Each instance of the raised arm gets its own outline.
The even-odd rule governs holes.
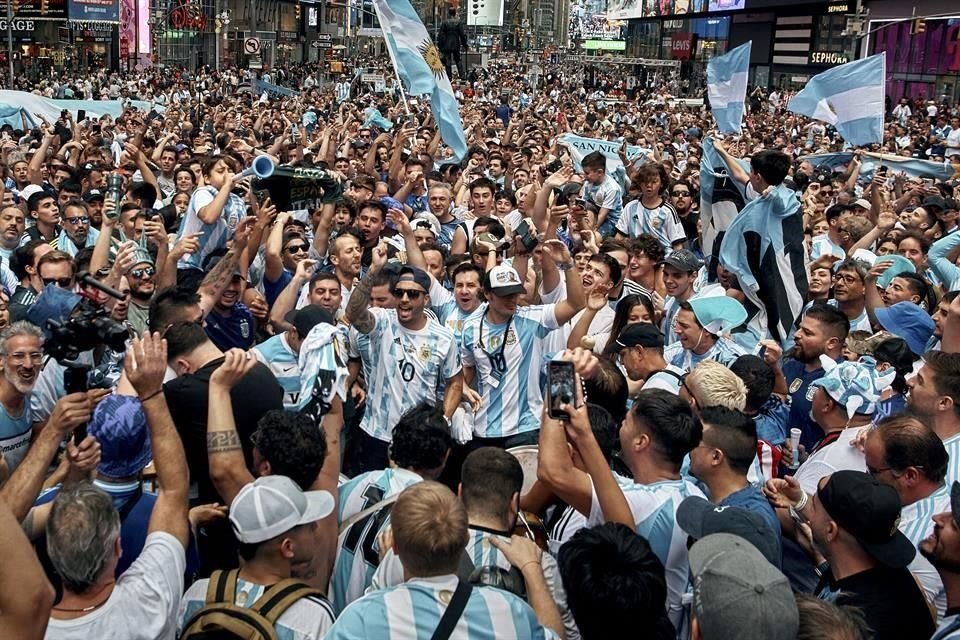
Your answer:
[[[248,216],[239,222],[235,231],[231,247],[216,265],[206,274],[199,287],[198,292],[201,298],[200,307],[205,317],[210,311],[222,292],[231,281],[238,266],[242,253],[246,248],[250,230],[257,219]]]
[[[142,339],[134,338],[125,358],[124,369],[127,377],[136,390],[141,401],[148,424],[159,489],[158,496],[149,520],[148,533],[162,531],[170,534],[186,548],[188,543],[189,525],[188,515],[189,473],[182,443],[174,425],[163,390],[163,382],[167,366],[167,344],[158,333],[146,333]]]
[[[224,363],[214,371],[210,378],[207,429],[207,453],[210,477],[217,491],[223,499],[228,506],[242,487],[255,480],[245,464],[240,438],[235,425],[231,396],[231,390],[256,364],[257,360],[252,353],[237,349],[226,351]]]
[[[0,539],[4,540],[5,559],[0,568],[0,626],[5,637],[29,639],[43,637],[49,618],[49,612],[54,602],[55,592],[48,580],[35,552],[16,518],[7,506],[0,502]]]
[[[32,442],[24,458],[8,480],[0,489],[0,501],[8,506],[17,520],[22,521],[26,516],[41,490],[45,477],[53,459],[65,437],[76,427],[89,421],[92,415],[92,404],[89,393],[75,393],[63,397],[58,400],[48,420]]]
[[[368,334],[374,329],[375,319],[369,308],[371,280],[387,261],[387,249],[385,243],[381,241],[379,245],[373,249],[373,254],[371,264],[364,278],[355,285],[345,311],[346,320],[360,333]]]

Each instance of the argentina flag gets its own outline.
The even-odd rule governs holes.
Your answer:
[[[707,71],[708,94],[712,112],[716,121],[719,132],[726,134],[741,134],[752,41],[748,42],[735,48],[726,54],[709,60]]]
[[[844,139],[852,145],[858,146],[882,142],[885,101],[885,54],[881,53],[876,55],[835,67],[813,77],[807,84],[788,104],[789,110],[833,125]]]
[[[725,231],[720,248],[719,263],[736,275],[746,299],[743,306],[748,310],[749,326],[762,336],[768,334],[784,346],[791,338],[795,321],[800,316],[808,291],[808,282],[806,268],[806,252],[803,242],[802,209],[794,191],[782,184],[773,188],[769,194],[754,199],[747,203]]]
[[[439,51],[431,39],[425,27],[408,0],[374,0],[373,4],[380,23],[391,59],[408,93],[412,95],[430,95],[433,116],[438,125],[444,143],[453,150],[455,159],[460,162],[466,154],[467,146],[459,111],[459,105],[449,80],[446,76]]]
[[[711,281],[716,277],[716,261],[711,258],[719,254],[720,243],[724,234],[745,203],[744,187],[731,177],[731,171],[721,155],[716,151],[714,139],[706,136],[703,141],[700,171],[700,190],[701,200],[702,248],[709,270]],[[742,160],[738,160],[744,170],[749,171],[749,164]]]

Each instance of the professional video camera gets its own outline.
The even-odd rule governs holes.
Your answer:
[[[72,315],[68,318],[62,320],[50,319],[47,324],[49,338],[45,344],[45,349],[49,355],[61,363],[74,360],[83,352],[93,349],[102,344],[115,351],[123,351],[129,335],[128,328],[110,318],[108,311],[91,300],[85,298],[76,306]]]
[[[44,326],[46,337],[44,348],[47,354],[64,367],[63,377],[66,394],[88,391],[90,387],[109,386],[101,374],[100,379],[90,382],[94,368],[79,358],[82,353],[93,350],[102,345],[115,352],[124,352],[130,333],[127,327],[111,319],[107,310],[90,298],[49,287],[42,294],[55,296],[52,307],[59,307],[59,315],[47,318]],[[125,297],[123,293],[101,283],[84,271],[76,277],[80,283],[97,289],[114,298],[121,299]],[[79,443],[86,435],[86,424],[74,429],[75,441]]]

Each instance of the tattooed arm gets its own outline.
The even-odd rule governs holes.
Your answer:
[[[234,234],[232,246],[229,250],[206,275],[200,285],[198,291],[201,299],[200,304],[203,315],[206,316],[213,307],[223,291],[231,282],[238,267],[245,276],[246,274],[245,268],[239,263],[256,219],[252,216],[242,220],[238,225]]]
[[[376,322],[374,316],[369,309],[371,282],[372,278],[377,274],[386,262],[387,254],[386,245],[382,242],[373,249],[371,264],[364,278],[358,283],[354,287],[345,311],[345,315],[349,323],[360,333],[368,334],[374,329]]]
[[[207,427],[207,451],[210,476],[215,488],[223,499],[224,503],[229,505],[242,487],[255,480],[246,466],[239,435],[236,429],[231,398],[231,389],[257,362],[252,354],[238,349],[232,349],[226,353],[224,362],[211,376],[209,386],[209,401]]]

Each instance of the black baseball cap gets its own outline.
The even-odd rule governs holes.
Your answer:
[[[659,265],[668,265],[682,272],[697,272],[704,264],[690,251],[685,249],[679,249],[672,252],[660,261]]]
[[[771,564],[778,567],[781,561],[779,552],[773,538],[776,534],[762,516],[752,511],[740,507],[716,505],[699,496],[690,496],[682,501],[676,513],[676,520],[682,530],[694,539],[698,540],[715,533],[726,533],[739,536],[755,546]]]
[[[922,206],[925,208],[936,208],[942,211],[946,210],[949,208],[946,200],[940,196],[935,195],[925,198],[922,202]]]
[[[91,189],[82,194],[82,198],[84,202],[89,203],[98,200],[104,201],[105,197],[104,193],[98,189]]]
[[[615,343],[615,351],[619,351],[625,348],[640,346],[651,348],[662,348],[666,342],[663,334],[655,325],[648,323],[634,323],[628,325],[622,329]]]
[[[333,325],[335,321],[331,313],[318,305],[312,304],[304,307],[298,310],[292,310],[285,315],[284,320],[295,327],[301,340],[305,338],[316,325],[323,323]]]
[[[431,287],[431,280],[429,274],[420,268],[407,266],[400,269],[398,283],[403,282],[412,282],[418,285],[428,294]]]
[[[817,498],[834,521],[854,537],[864,550],[883,565],[893,568],[903,568],[910,564],[916,554],[916,547],[898,529],[902,506],[899,496],[892,486],[881,483],[868,474],[859,471],[843,470],[832,474],[826,483],[817,493]]]

